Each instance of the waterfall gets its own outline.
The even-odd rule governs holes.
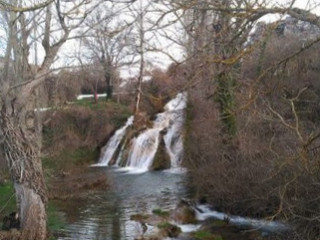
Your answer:
[[[152,126],[153,127],[145,130],[136,137],[131,140],[131,144],[128,144],[129,148],[127,161],[121,161],[122,157],[124,156],[125,146],[122,146],[119,155],[114,165],[120,165],[121,162],[126,162],[126,167],[138,169],[142,171],[146,171],[149,170],[153,163],[154,158],[158,149],[162,137],[165,144],[166,151],[170,158],[170,162],[171,168],[178,168],[181,162],[183,153],[183,126],[185,118],[185,111],[187,99],[186,93],[179,93],[176,97],[167,103],[164,108],[164,112],[157,114]],[[127,127],[132,124],[133,119],[129,119],[124,127],[118,130],[115,134],[109,141],[104,149],[104,154],[97,165],[100,166],[108,166],[120,143],[125,134]]]
[[[98,163],[92,166],[108,166],[120,144],[122,140],[126,133],[127,128],[131,125],[133,124],[133,116],[132,116],[130,117],[129,117],[126,123],[122,128],[118,129],[115,133],[110,139],[105,146],[105,147],[102,148],[102,154]]]
[[[176,168],[180,166],[182,160],[183,150],[183,127],[185,120],[185,110],[187,102],[187,97],[186,93],[179,93],[176,98],[171,101],[165,106],[165,110],[171,114],[172,121],[171,125],[168,129],[167,133],[164,137],[165,145],[166,143],[166,148],[171,160],[171,168]]]
[[[184,110],[186,107],[186,93],[179,93],[175,98],[167,103],[164,108],[165,111],[156,115],[152,128],[146,130],[133,140],[133,143],[129,153],[128,162],[127,166],[144,170],[150,169],[155,155],[159,146],[160,138],[161,137],[160,132],[166,129],[167,133],[163,136],[167,152],[169,154],[171,162],[171,167],[174,168],[179,167],[183,151],[183,139],[182,130],[185,116],[184,115]]]
[[[185,119],[184,113],[179,112],[181,113],[171,113],[174,114],[174,119],[175,119],[171,125],[168,129],[166,135],[164,135],[164,140],[167,152],[169,154],[171,161],[171,168],[176,168],[180,166],[182,158],[183,150],[183,136],[182,129],[183,131],[184,117]]]
[[[136,139],[133,139],[133,143],[129,153],[128,162],[128,167],[138,168],[142,170],[148,170],[151,166],[159,144],[159,134],[161,129],[148,129],[137,137]]]
[[[129,152],[128,161],[127,167],[137,168],[141,170],[148,170],[151,166],[159,145],[160,132],[164,129],[169,126],[169,120],[167,112],[156,114],[156,118],[153,123],[153,127],[144,131],[137,137],[132,140],[132,145]]]

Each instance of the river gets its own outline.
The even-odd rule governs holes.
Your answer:
[[[108,190],[95,193],[90,196],[88,202],[78,209],[76,219],[72,222],[61,232],[63,237],[57,238],[60,240],[129,240],[133,239],[141,233],[140,225],[136,222],[130,220],[131,215],[139,213],[151,213],[153,209],[160,208],[164,210],[168,210],[174,208],[181,198],[189,197],[186,188],[186,175],[181,173],[173,173],[164,171],[156,172],[147,172],[139,174],[134,174],[122,171],[116,168],[91,168],[90,171],[97,172],[103,171],[107,175],[110,186]],[[75,202],[74,206],[78,205]]]

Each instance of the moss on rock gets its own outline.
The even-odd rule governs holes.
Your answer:
[[[174,238],[178,237],[178,235],[182,232],[180,227],[179,227],[168,222],[161,222],[163,223],[159,223],[157,226],[160,230],[160,235],[163,237],[167,237]]]
[[[154,171],[162,170],[170,168],[171,164],[170,156],[167,154],[165,143],[163,139],[163,134],[165,133],[160,133],[159,140],[159,145],[153,161],[153,163],[151,167],[151,170],[156,170]]]
[[[178,205],[177,208],[172,211],[171,216],[171,217],[173,220],[182,224],[190,224],[195,223],[197,222],[196,218],[196,214],[194,209],[186,202],[185,201],[181,201]]]
[[[222,236],[217,234],[213,234],[207,231],[201,230],[195,232],[191,235],[197,240],[224,240]]]

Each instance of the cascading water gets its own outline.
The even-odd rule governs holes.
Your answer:
[[[127,161],[121,161],[122,155],[123,157],[124,146],[121,147],[121,150],[115,164],[118,165],[122,162],[126,162],[126,167],[134,168],[143,171],[149,170],[152,165],[154,158],[156,154],[162,137],[164,141],[167,152],[170,158],[171,168],[176,168],[180,166],[183,152],[183,126],[185,118],[185,114],[184,111],[186,107],[187,97],[186,93],[179,93],[176,97],[167,103],[164,108],[165,111],[156,115],[156,118],[153,123],[153,127],[144,131],[136,137],[131,140],[131,142]],[[123,128],[119,129],[106,145],[104,154],[97,165],[100,166],[108,166],[120,143],[125,134],[127,127],[132,124],[132,120],[128,121],[127,123]]]
[[[182,157],[183,153],[183,135],[182,131],[185,118],[184,113],[178,112],[180,113],[171,113],[176,115],[174,117],[175,119],[171,125],[168,129],[166,135],[164,135],[164,140],[166,147],[166,149],[170,157],[171,161],[171,168],[178,168],[181,164]]]
[[[164,108],[165,112],[157,114],[156,118],[153,124],[153,128],[147,130],[142,133],[135,139],[133,141],[128,160],[128,167],[137,168],[143,170],[148,170],[151,166],[155,155],[159,146],[161,134],[159,133],[164,130],[168,132],[163,136],[167,152],[169,154],[172,168],[179,166],[179,163],[182,156],[183,148],[183,140],[182,131],[184,120],[184,110],[186,107],[186,103],[187,97],[185,93],[179,93],[175,98],[167,103]]]
[[[100,158],[99,162],[92,166],[108,166],[113,157],[121,142],[126,133],[127,128],[133,124],[133,116],[129,117],[126,123],[122,128],[118,129],[115,133],[110,139],[107,143],[105,147],[103,147],[102,151],[102,155]]]
[[[135,139],[133,139],[132,146],[129,153],[128,162],[127,166],[129,167],[138,168],[142,170],[148,170],[151,165],[157,150],[159,143],[159,134],[161,130],[161,128],[157,128],[153,129],[149,129],[144,132],[141,134]]]

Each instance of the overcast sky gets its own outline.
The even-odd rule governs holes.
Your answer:
[[[162,36],[164,33],[169,35],[173,38],[175,38],[182,32],[179,32],[179,27],[176,26],[162,31],[162,34],[146,33],[147,37],[151,46],[159,48],[166,50],[164,51],[178,60],[183,58],[183,50],[180,46],[169,41]],[[66,65],[74,65],[75,63],[71,61],[68,57],[74,55],[74,52],[79,51],[80,46],[79,42],[74,41],[69,41],[62,47],[60,52],[58,61],[55,63],[55,67]],[[158,67],[164,69],[172,62],[166,55],[158,52],[153,52],[147,54],[146,60],[151,69],[153,67]],[[320,0],[297,0],[294,6],[300,8],[310,10],[315,13],[320,15]],[[122,69],[121,76],[124,77],[133,76],[137,74],[137,67],[131,66]],[[269,15],[261,19],[268,22],[277,20],[281,17],[285,17],[286,16],[273,15]],[[272,3],[280,7],[288,6],[288,4],[291,0],[276,0]],[[139,0],[134,3],[136,8],[138,8],[140,3],[146,7],[147,0]],[[156,13],[150,13],[145,17],[151,19],[157,19]],[[174,15],[168,15],[166,20],[163,24],[173,19]],[[39,62],[41,62],[41,58],[43,58],[43,51],[39,50],[38,52],[39,56]],[[125,15],[121,18],[130,18]],[[160,7],[159,3],[156,7]],[[42,44],[38,44],[39,47]],[[30,58],[34,58],[32,55]]]
[[[152,46],[163,49],[170,55],[176,59],[179,60],[183,59],[183,51],[181,47],[177,44],[172,43],[162,36],[164,32],[162,31],[162,34],[146,33],[146,39],[148,39],[150,45],[148,47]],[[150,52],[146,54],[146,58],[147,66],[151,68],[157,67],[162,69],[166,69],[169,64],[173,62],[166,55],[158,52]],[[73,50],[79,48],[79,44],[78,44],[73,41],[69,41],[69,42],[65,44],[61,50],[60,59],[56,66],[63,64],[70,64],[68,58],[65,56],[69,56],[73,54]],[[315,13],[320,14],[319,8],[320,0],[296,0],[295,6],[303,9],[310,10]],[[138,74],[138,65],[133,65],[122,68],[120,72],[122,77],[132,77]],[[178,37],[174,35],[179,35],[179,26],[174,26],[165,30],[167,35],[168,34],[172,37]],[[261,20],[269,22],[279,20],[279,18],[284,18],[287,16],[273,15],[267,15]],[[133,9],[139,9],[141,3],[142,7],[146,7],[148,1],[144,0],[138,0],[133,4]],[[283,7],[287,6],[292,0],[278,0],[273,2],[276,6]],[[144,17],[149,20],[156,19],[159,17],[154,13],[149,13]],[[167,20],[163,22],[164,25],[175,17],[172,15],[168,15]],[[126,15],[120,17],[128,20],[131,18]],[[158,3],[157,7],[162,7]]]

